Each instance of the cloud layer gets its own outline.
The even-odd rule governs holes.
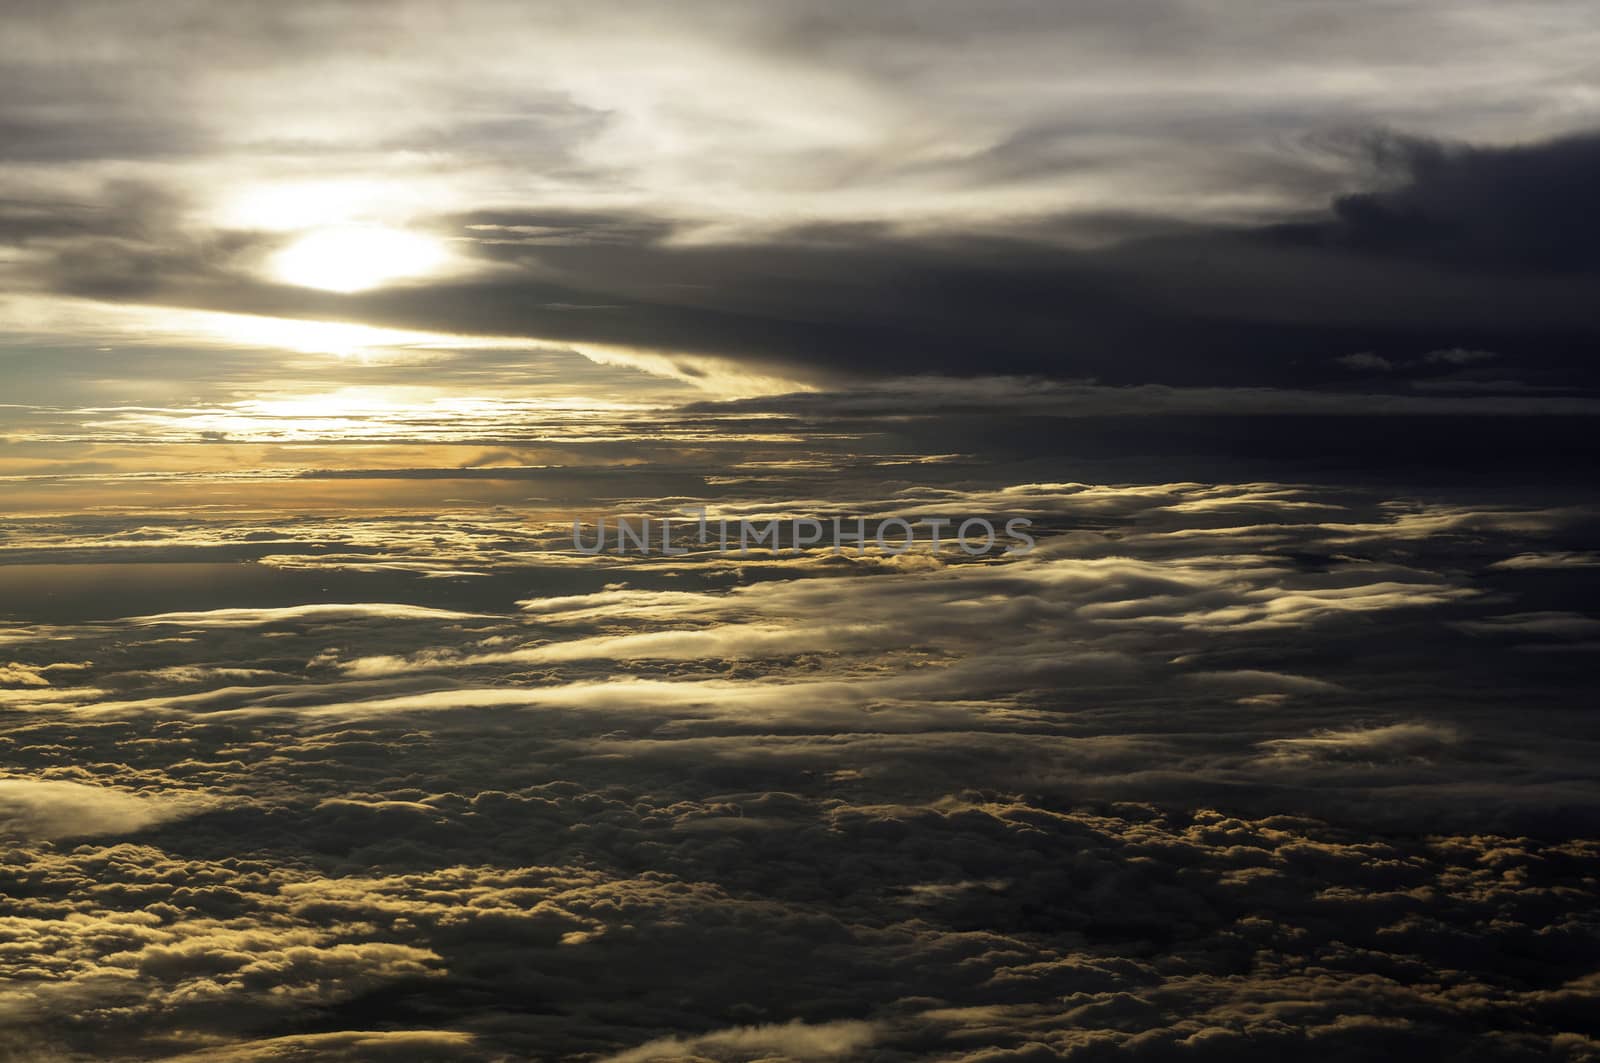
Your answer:
[[[1585,707],[1589,568],[1505,563],[1568,555],[1595,523],[1590,506],[1471,504],[1308,485],[1015,483],[992,488],[898,487],[864,479],[836,502],[871,519],[962,512],[1029,515],[1040,545],[1032,554],[672,556],[572,551],[569,528],[491,513],[447,523],[390,521],[361,543],[353,521],[225,519],[224,540],[271,528],[260,560],[207,565],[207,576],[131,620],[86,599],[49,622],[6,631],[7,651],[37,681],[8,689],[6,923],[14,958],[0,1014],[32,1054],[100,1055],[117,1040],[144,1057],[254,1059],[1328,1059],[1450,1049],[1489,1058],[1584,1058],[1592,1050],[1595,740]],[[215,556],[219,528],[149,515],[53,520],[12,545],[35,559],[95,549],[94,569]],[[759,515],[775,504],[752,495],[727,507]]]

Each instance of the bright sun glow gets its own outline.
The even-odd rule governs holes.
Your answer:
[[[441,243],[423,235],[377,226],[344,226],[318,230],[302,237],[275,255],[270,267],[277,278],[287,284],[338,292],[355,292],[375,288],[393,280],[424,275],[441,267],[447,256]]]
[[[378,221],[383,215],[373,213],[374,205],[383,205],[392,184],[352,178],[259,183],[238,188],[218,207],[218,221],[225,227],[283,232]]]

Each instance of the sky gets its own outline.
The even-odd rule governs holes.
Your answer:
[[[1600,1060],[1600,732],[1592,718],[1600,582],[1599,305],[1600,21],[1586,2],[1161,0],[682,3],[11,1],[0,29],[0,1060],[1038,1063],[1055,1060]],[[779,529],[780,549],[721,550],[694,515]],[[1029,548],[952,539],[966,521],[1027,528]],[[657,530],[649,553],[616,539],[620,519]],[[866,544],[796,536],[839,520]]]

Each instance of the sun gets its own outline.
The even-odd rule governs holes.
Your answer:
[[[363,225],[322,228],[304,235],[273,256],[270,269],[277,279],[287,284],[336,292],[356,292],[376,288],[395,280],[423,276],[440,268],[447,258],[444,247],[436,240],[420,234],[379,226]]]

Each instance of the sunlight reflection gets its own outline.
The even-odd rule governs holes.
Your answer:
[[[588,396],[560,396],[505,399],[472,395],[452,395],[426,386],[355,386],[312,392],[277,393],[218,405],[182,409],[108,410],[112,417],[95,423],[99,428],[133,433],[144,438],[199,437],[237,442],[334,440],[345,441],[444,440],[460,436],[495,436],[538,431],[585,439],[598,432],[608,437],[622,430],[631,418],[650,414],[658,408],[648,404],[601,400]]]
[[[529,347],[529,341],[514,338],[464,337],[440,333],[406,330],[352,323],[177,310],[157,312],[160,325],[165,325],[173,335],[192,339],[197,336],[235,346],[283,350],[304,354],[330,354],[345,358],[380,360],[407,351],[438,349],[517,349]]]

